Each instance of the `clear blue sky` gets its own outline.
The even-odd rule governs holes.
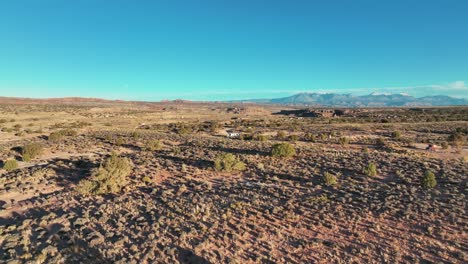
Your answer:
[[[14,0],[0,2],[0,96],[47,97],[78,96],[140,100],[183,99],[206,100],[279,97],[303,91],[337,92],[363,94],[374,92],[405,92],[416,96],[439,94],[468,97],[468,1],[464,0],[387,0],[328,0],[324,1],[226,0],[145,1],[133,0]]]

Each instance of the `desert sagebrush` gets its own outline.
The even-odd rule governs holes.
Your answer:
[[[22,147],[21,152],[23,160],[27,162],[28,161],[35,158],[41,154],[43,149],[43,147],[41,144],[37,143],[29,143]]]
[[[111,156],[101,163],[100,167],[92,175],[91,179],[87,180],[87,179],[80,181],[77,191],[84,194],[99,194],[116,193],[120,192],[123,187],[127,184],[127,177],[131,174],[132,167],[129,160],[125,158],[119,157],[114,151]]]
[[[275,157],[291,157],[295,155],[296,153],[295,149],[291,144],[287,143],[280,143],[272,146],[271,153],[272,156]]]
[[[421,183],[422,187],[427,188],[425,189],[430,189],[435,187],[437,183],[434,173],[430,171],[426,171],[426,172],[422,179]]]
[[[240,171],[245,170],[246,167],[244,163],[238,159],[238,157],[233,154],[229,153],[225,153],[227,154],[222,154],[216,157],[214,164],[214,169],[217,171],[226,171],[224,172]]]

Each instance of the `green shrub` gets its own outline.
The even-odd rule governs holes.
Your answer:
[[[77,132],[71,129],[65,129],[58,131],[54,132],[49,135],[48,140],[52,141],[53,142],[57,142],[63,139],[64,137],[69,136],[76,136],[77,134]]]
[[[65,136],[76,136],[77,134],[77,132],[75,130],[71,129],[66,129],[58,131]]]
[[[126,144],[126,140],[122,137],[118,137],[115,142],[116,145],[121,146],[125,144]]]
[[[98,185],[95,181],[84,179],[79,182],[76,188],[76,191],[79,193],[86,195],[97,194],[97,191]]]
[[[142,182],[149,183],[153,180],[149,177],[147,176],[144,176],[142,180],[144,181]]]
[[[342,145],[346,145],[349,144],[350,140],[348,137],[342,137],[339,139],[339,143]]]
[[[43,147],[41,144],[37,143],[29,143],[22,147],[21,153],[24,161],[28,162],[29,161],[37,157],[42,153]]]
[[[123,187],[127,184],[127,178],[130,174],[132,170],[132,167],[129,160],[126,158],[119,157],[114,151],[109,158],[102,162],[99,168],[95,171],[91,177],[91,179],[87,179],[80,181],[77,187],[77,192],[88,195],[93,194],[99,195],[111,193],[117,193],[121,191]]]
[[[321,140],[325,140],[330,136],[326,133],[322,133],[321,135],[320,133]]]
[[[106,134],[104,137],[105,140],[109,142],[112,142],[113,140],[113,135],[111,134]]]
[[[295,155],[296,153],[295,149],[291,144],[287,143],[280,143],[272,146],[271,151],[271,156],[276,157],[291,157]]]
[[[335,185],[337,182],[337,177],[334,175],[328,172],[325,172],[323,176],[323,180],[326,185],[328,186]]]
[[[210,131],[213,133],[217,133],[221,130],[222,126],[221,124],[215,121],[213,121],[212,123],[211,121],[210,127]]]
[[[373,163],[369,163],[367,167],[363,168],[363,173],[368,176],[377,176],[377,166]]]
[[[384,147],[386,144],[385,139],[380,137],[380,138],[377,139],[375,144],[380,147]]]
[[[7,171],[11,171],[18,168],[18,164],[16,160],[12,159],[14,160],[6,160],[3,165],[3,169],[5,169]]]
[[[131,137],[135,139],[139,139],[140,137],[140,133],[136,132],[138,131],[134,131],[131,133]]]
[[[458,142],[456,141],[464,142],[465,140],[465,136],[462,132],[458,131],[456,131],[450,135],[448,139],[451,142]]]
[[[448,149],[449,145],[448,143],[444,141],[444,142],[441,143],[442,150],[443,149]]]
[[[298,140],[299,139],[298,135],[290,135],[289,138],[290,141],[294,142]]]
[[[48,138],[48,140],[53,141],[51,142],[56,142],[60,141],[63,137],[63,135],[62,134],[57,132],[54,132],[50,134]]]
[[[222,154],[216,157],[216,158],[214,162],[214,169],[217,171],[223,171],[227,172],[238,171],[242,171],[246,169],[246,168],[245,164],[241,161],[234,155],[230,153],[225,153],[227,154]]]
[[[401,137],[401,132],[399,131],[395,131],[391,133],[391,137],[395,139],[400,139]]]
[[[278,131],[276,135],[277,139],[280,140],[284,140],[286,137],[286,133],[283,131]]]
[[[422,179],[421,184],[423,188],[430,189],[435,187],[437,183],[434,173],[430,171],[426,171],[426,172]]]
[[[261,141],[266,141],[268,140],[268,136],[267,135],[263,135],[259,134],[255,136],[256,140]]]
[[[158,140],[152,140],[148,142],[147,143],[145,147],[145,150],[150,151],[156,151],[162,149],[162,146],[160,141]]]
[[[451,143],[452,147],[459,153],[461,152],[465,143],[466,139],[465,135],[460,131],[456,131],[450,135],[448,139]]]
[[[316,136],[315,135],[311,133],[307,133],[305,136],[306,140],[313,142],[317,141],[316,140]]]
[[[183,126],[178,129],[177,130],[177,134],[182,135],[186,135],[192,132],[190,128],[186,126]]]

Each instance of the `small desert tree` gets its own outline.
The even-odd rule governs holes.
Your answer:
[[[244,163],[238,159],[238,157],[233,154],[229,153],[225,153],[217,156],[214,162],[214,169],[217,171],[223,171],[228,172],[237,171],[241,171],[245,170],[246,167]]]
[[[426,172],[422,179],[421,183],[422,187],[427,189],[431,189],[435,187],[437,183],[434,173],[430,171],[426,171]]]
[[[291,144],[287,143],[280,143],[272,146],[271,151],[271,156],[276,157],[284,157],[286,158],[294,156],[296,153],[295,149]]]
[[[111,193],[116,193],[120,192],[123,187],[127,184],[127,178],[130,174],[132,170],[132,166],[127,158],[123,158],[118,156],[114,151],[110,157],[103,161],[98,169],[92,175],[91,179],[87,179],[83,180],[78,184],[77,191],[81,193],[86,195],[95,194],[99,195]]]
[[[29,143],[22,147],[21,152],[23,160],[27,162],[37,157],[42,153],[43,147],[41,144],[37,143]]]
[[[377,176],[377,167],[375,163],[369,163],[368,166],[367,166],[363,168],[363,172],[365,175],[373,177],[373,176]]]
[[[13,160],[6,160],[3,165],[3,169],[5,169],[7,171],[11,171],[18,168],[18,164],[16,160],[12,159]]]

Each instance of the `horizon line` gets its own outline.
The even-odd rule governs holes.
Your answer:
[[[72,96],[45,97],[39,96],[26,97],[18,96],[4,96],[0,95],[0,98],[32,100],[47,100],[70,99],[81,99],[96,100],[111,101],[134,102],[142,102],[153,103],[169,101],[175,101],[179,100],[193,102],[245,102],[257,100],[269,100],[276,99],[285,98],[301,94],[320,94],[324,95],[328,94],[343,95],[348,95],[356,97],[360,97],[372,95],[383,95],[387,96],[394,95],[401,95],[411,97],[418,99],[428,97],[432,97],[445,96],[450,98],[459,99],[463,99],[467,100],[468,98],[462,96],[458,97],[454,96],[441,94],[420,96],[419,97],[405,93],[397,93],[375,92],[371,92],[367,94],[363,95],[352,93],[326,92],[311,92],[303,91],[301,92],[292,93],[289,95],[280,97],[260,98],[236,99],[211,99],[199,100],[187,99],[182,97],[173,99],[167,99],[151,100],[143,99],[125,99],[108,97]]]

